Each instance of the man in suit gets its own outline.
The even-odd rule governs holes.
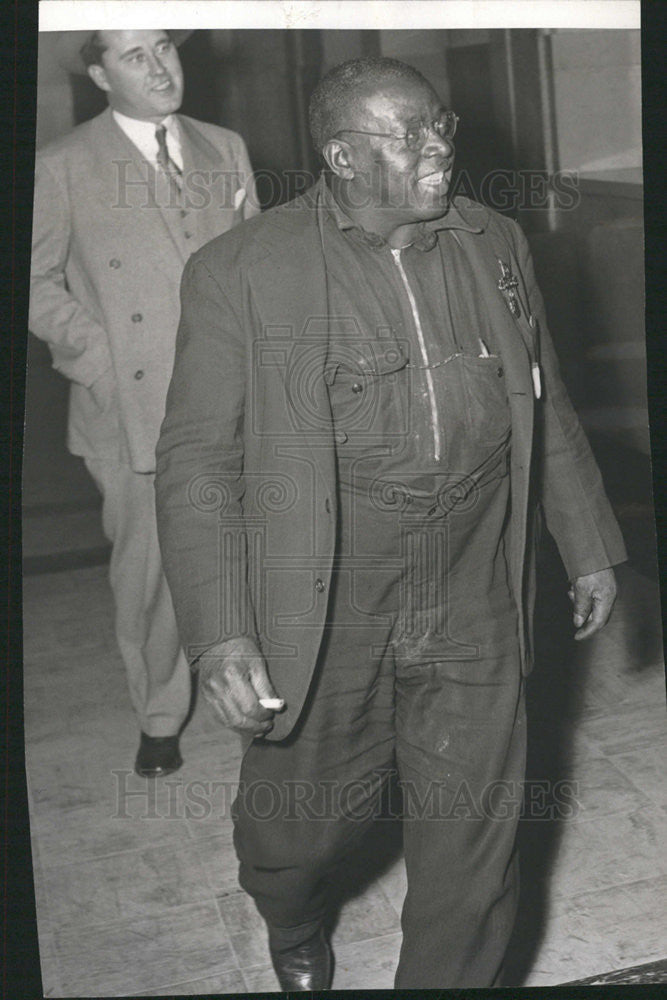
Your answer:
[[[242,138],[233,132],[177,114],[183,96],[183,75],[176,45],[187,33],[170,34],[162,29],[64,33],[60,40],[62,63],[73,72],[86,72],[109,99],[106,111],[40,151],[36,164],[30,311],[30,330],[49,344],[55,368],[71,381],[68,448],[82,457],[103,495],[103,525],[112,543],[110,578],[116,605],[116,632],[142,734],[134,768],[145,777],[171,773],[181,766],[178,735],[189,710],[191,689],[189,668],[180,646],[171,599],[161,566],[154,512],[154,453],[171,373],[180,306],[178,290],[184,263],[195,249],[258,211],[250,164]]]
[[[374,818],[382,790],[397,769],[404,796],[404,842],[408,884],[396,988],[481,987],[497,983],[514,916],[518,888],[515,840],[525,762],[524,678],[530,667],[537,510],[542,510],[568,570],[578,640],[604,626],[615,598],[613,565],[625,559],[624,546],[587,442],[562,386],[527,243],[517,224],[470,200],[448,197],[457,120],[417,70],[391,59],[360,59],[336,67],[320,82],[310,102],[311,133],[325,163],[324,175],[310,192],[214,241],[189,260],[184,277],[175,366],[158,448],[156,482],[160,541],[185,651],[200,673],[202,691],[222,722],[247,735],[234,818],[241,881],[267,922],[273,962],[282,990],[327,988],[333,959],[324,931],[336,869]]]

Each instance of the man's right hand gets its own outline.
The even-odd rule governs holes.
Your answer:
[[[225,641],[210,649],[199,659],[200,690],[217,717],[224,725],[237,731],[255,736],[262,736],[269,732],[273,726],[274,711],[261,707],[259,698],[273,698],[277,696],[269,678],[264,659],[256,643],[250,637],[240,636]]]

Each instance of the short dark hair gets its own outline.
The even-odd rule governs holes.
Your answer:
[[[86,68],[92,65],[102,65],[102,56],[107,47],[101,40],[101,36],[99,31],[94,31],[92,34],[80,49],[80,54]]]
[[[331,69],[321,80],[311,96],[309,106],[309,124],[312,140],[317,151],[321,152],[326,142],[349,122],[351,108],[357,108],[358,85],[372,83],[380,84],[392,80],[408,80],[431,86],[424,76],[412,66],[390,57],[364,57],[344,62]]]

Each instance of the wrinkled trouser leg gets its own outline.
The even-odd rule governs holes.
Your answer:
[[[188,714],[191,694],[191,678],[188,665],[180,646],[171,596],[162,567],[157,535],[154,496],[154,475],[134,473],[128,466],[87,459],[86,464],[103,496],[103,529],[111,542],[110,580],[115,602],[115,623],[117,639],[126,669],[131,700],[143,731],[151,736],[176,735]]]
[[[525,708],[518,656],[514,653],[496,659],[462,662],[446,661],[424,664],[397,665],[397,760],[404,798],[404,841],[408,888],[402,914],[403,940],[395,988],[487,987],[496,984],[514,921],[518,892],[518,863],[515,844],[525,766]]]
[[[398,638],[397,614],[404,575],[384,574],[370,561],[365,571],[343,557],[333,585],[328,629],[305,710],[294,734],[282,743],[255,740],[244,755],[235,818],[235,837],[242,886],[252,895],[261,914],[274,929],[273,944],[298,945],[320,926],[329,901],[328,880],[338,862],[353,850],[376,813],[382,785],[397,766],[404,787],[404,834],[408,890],[402,917],[404,940],[396,981],[399,988],[492,986],[497,978],[512,927],[518,886],[515,840],[525,759],[525,721],[518,643],[510,628],[492,656],[462,660],[448,636],[431,638],[428,657]],[[368,539],[368,552],[396,557],[386,541],[399,535],[371,510],[361,523],[358,537]],[[428,814],[429,795],[436,794],[436,814]]]
[[[393,772],[393,670],[384,635],[385,655],[371,656],[370,647],[383,631],[360,628],[333,628],[326,638],[314,686],[296,734],[279,744],[256,739],[246,751],[241,767],[239,793],[235,806],[235,844],[240,863],[240,883],[255,900],[258,910],[273,929],[272,939],[279,948],[302,944],[321,924],[329,902],[328,880],[337,864],[352,851],[378,811],[382,788]]]

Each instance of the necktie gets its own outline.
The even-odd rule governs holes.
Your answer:
[[[170,157],[167,145],[166,136],[167,129],[164,125],[156,126],[156,138],[158,146],[158,150],[156,158],[158,165],[174,187],[176,191],[180,194],[182,186],[182,172]]]

